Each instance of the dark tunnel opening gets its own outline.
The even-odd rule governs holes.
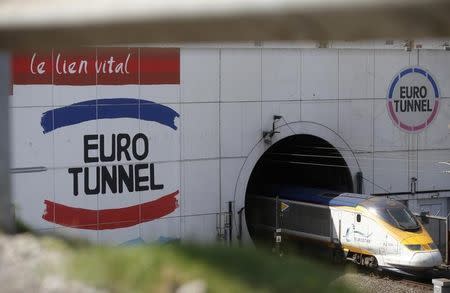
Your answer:
[[[255,228],[259,223],[255,223],[267,217],[269,213],[248,198],[255,196],[275,197],[273,186],[300,186],[310,188],[316,188],[325,189],[338,192],[353,192],[353,182],[351,173],[341,153],[332,145],[323,139],[316,136],[303,134],[288,137],[281,140],[269,148],[258,161],[253,170],[248,183],[246,193],[245,213],[248,230],[253,240],[258,237],[255,233]]]

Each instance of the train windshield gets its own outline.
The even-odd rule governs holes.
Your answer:
[[[416,231],[420,229],[420,226],[414,215],[402,204],[400,202],[383,198],[370,198],[362,203],[361,205],[366,207],[370,211],[374,213],[380,217],[385,221],[390,224],[400,229],[408,231]]]
[[[386,212],[396,225],[399,228],[405,230],[410,230],[414,231],[419,229],[420,227],[416,219],[415,218],[408,209],[404,208],[388,208],[387,207]]]

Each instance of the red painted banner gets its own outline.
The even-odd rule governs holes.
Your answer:
[[[64,49],[38,50],[23,52],[16,52],[13,56],[13,83],[17,85],[38,84],[69,85],[81,86],[86,85],[114,85],[137,84],[145,85],[168,84],[180,84],[180,52],[178,48],[142,48],[108,47],[95,48],[84,47],[75,49]]]
[[[178,208],[178,202],[176,198],[180,191],[175,191],[176,192],[163,196],[158,199],[141,204],[123,208],[98,210],[85,209],[67,206],[47,200],[44,201],[46,208],[42,217],[44,220],[68,227],[80,229],[97,230],[124,228],[151,221],[160,218],[169,214]]]

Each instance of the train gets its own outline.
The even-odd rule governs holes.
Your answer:
[[[251,195],[247,200],[252,202],[252,208],[248,212],[247,222],[251,231],[264,230],[281,231],[281,235],[293,236],[302,239],[322,242],[333,249],[335,255],[363,266],[409,274],[420,272],[429,271],[442,264],[442,256],[436,245],[422,224],[410,210],[400,202],[389,198],[352,193],[343,193],[321,189],[294,186],[286,186],[282,188],[277,188],[268,196]]]

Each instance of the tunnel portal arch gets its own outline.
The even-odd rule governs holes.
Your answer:
[[[240,171],[235,190],[235,203],[236,211],[242,210],[241,216],[237,219],[236,223],[241,223],[241,241],[249,243],[253,242],[248,228],[245,210],[246,195],[265,192],[265,186],[273,184],[299,184],[318,188],[331,189],[344,192],[353,192],[356,187],[355,177],[360,168],[353,151],[343,138],[330,128],[317,123],[303,121],[282,125],[276,129],[279,133],[275,134],[270,144],[261,140],[255,145],[246,159]]]

